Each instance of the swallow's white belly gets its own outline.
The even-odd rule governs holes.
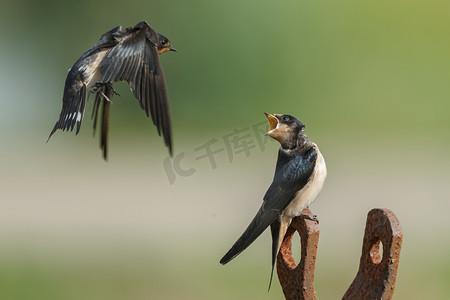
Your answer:
[[[327,173],[325,161],[316,144],[314,144],[314,147],[317,152],[317,158],[315,167],[310,179],[306,185],[301,190],[297,192],[294,198],[291,202],[285,209],[282,213],[282,216],[285,217],[292,218],[300,215],[303,209],[307,207],[317,196],[321,190],[323,186]]]
[[[102,51],[98,53],[87,58],[88,62],[81,67],[80,66],[79,71],[83,73],[84,81],[86,84],[88,92],[95,84],[97,82],[101,80],[101,75],[99,71],[99,65],[104,58],[108,52],[109,51]]]

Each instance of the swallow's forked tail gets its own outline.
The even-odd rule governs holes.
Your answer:
[[[102,105],[101,122],[101,130],[100,147],[103,153],[104,160],[107,160],[108,145],[107,144],[108,136],[109,120],[110,100],[109,100],[114,92],[117,94],[110,86],[106,85],[100,91],[96,93],[93,109],[92,116],[90,117],[94,119],[93,126],[94,135],[97,127],[98,115],[100,108]]]
[[[271,225],[272,245],[272,266],[270,279],[269,284],[268,291],[270,291],[272,281],[273,277],[274,268],[275,266],[276,260],[280,246],[279,238],[280,232],[280,220],[278,217],[278,220],[274,221]]]

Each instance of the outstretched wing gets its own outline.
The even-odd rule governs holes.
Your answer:
[[[64,131],[68,130],[72,131],[76,125],[76,133],[78,134],[84,114],[86,99],[86,92],[89,79],[93,77],[97,70],[99,64],[106,52],[118,42],[114,39],[114,34],[121,31],[122,26],[117,26],[101,36],[98,42],[81,56],[70,70],[67,76],[64,89],[63,100],[63,106],[59,118],[50,134],[48,139],[59,129]]]
[[[220,261],[221,264],[225,264],[231,260],[247,248],[266,228],[277,220],[282,212],[293,199],[296,193],[306,185],[314,169],[317,154],[316,149],[312,148],[303,155],[289,158],[284,157],[280,149],[274,180],[265,195],[263,204],[252,221],[242,235]]]
[[[71,70],[68,75],[65,86],[63,98],[63,106],[59,118],[49,136],[48,139],[55,133],[58,128],[64,131],[68,130],[72,131],[77,124],[76,135],[79,132],[84,113],[86,98],[86,86],[83,81],[79,79],[81,73],[73,72]]]
[[[147,115],[152,117],[153,122],[157,128],[161,136],[161,130],[167,147],[168,146],[170,154],[172,152],[171,131],[168,97],[163,74],[159,59],[157,48],[158,38],[156,33],[146,22],[142,22],[132,28],[130,28],[123,32],[116,33],[115,37],[119,42],[105,57],[100,64],[101,82],[105,83],[110,82],[127,81],[134,95],[139,101],[141,107]]]

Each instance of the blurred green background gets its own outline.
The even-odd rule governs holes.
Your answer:
[[[320,146],[330,171],[324,190],[310,208],[319,217],[321,232],[315,279],[318,299],[340,299],[352,281],[358,268],[366,214],[373,207],[386,207],[396,212],[405,233],[394,299],[450,299],[450,173],[450,117],[450,2],[440,0],[418,1],[295,0],[275,1],[206,1],[37,1],[3,0],[0,15],[0,87],[2,91],[0,117],[1,154],[0,159],[0,299],[284,299],[277,279],[267,293],[270,270],[270,232],[266,232],[228,266],[217,263],[253,218],[272,179],[278,145],[269,141],[253,127],[265,121],[264,112],[293,114],[306,124],[308,136]],[[191,170],[191,176],[175,170],[162,141],[124,83],[116,86],[122,97],[114,97],[112,106],[109,162],[102,162],[98,136],[92,137],[91,100],[80,134],[57,132],[47,145],[45,141],[60,113],[63,87],[68,68],[105,32],[118,25],[133,26],[143,19],[170,39],[179,52],[161,55],[170,97],[173,122],[175,157],[182,158],[180,167]],[[226,140],[237,128],[238,136],[252,143],[248,153],[226,149]],[[205,143],[213,141],[215,168],[202,156]]]

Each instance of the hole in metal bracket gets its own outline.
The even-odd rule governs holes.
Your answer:
[[[370,250],[370,255],[371,259],[374,264],[380,264],[383,258],[383,243],[380,241],[382,240],[378,240],[372,247]]]

